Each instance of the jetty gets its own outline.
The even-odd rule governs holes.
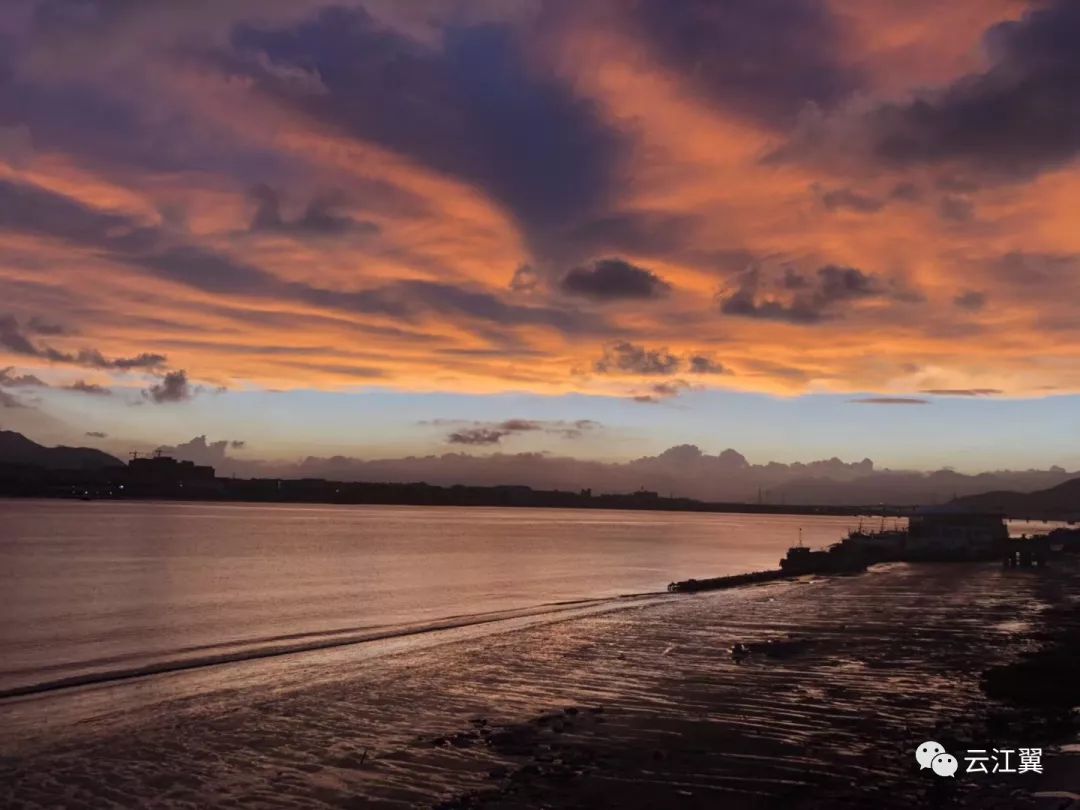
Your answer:
[[[704,579],[692,579],[668,584],[668,592],[682,593],[724,589],[785,579],[790,579],[809,574],[840,574],[859,573],[865,570],[868,564],[863,556],[851,553],[849,549],[842,548],[842,544],[835,544],[826,550],[816,551],[800,544],[790,548],[777,569]]]
[[[667,590],[673,593],[686,593],[710,590],[718,590],[791,578],[796,575],[786,573],[781,570],[766,570],[748,573],[704,579],[692,579],[669,583]]]

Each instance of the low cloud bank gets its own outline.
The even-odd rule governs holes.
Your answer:
[[[1052,486],[1079,475],[1054,466],[1048,470],[998,471],[967,475],[948,470],[928,472],[877,469],[869,458],[849,463],[836,458],[805,463],[779,463],[753,464],[732,448],[711,456],[692,444],[673,447],[656,456],[646,456],[626,462],[592,461],[539,453],[446,454],[370,460],[345,456],[309,457],[298,463],[274,463],[230,458],[228,441],[209,442],[198,436],[190,442],[162,450],[174,456],[216,466],[220,474],[259,477],[308,478],[380,482],[426,482],[438,485],[525,485],[540,489],[577,490],[590,487],[594,493],[628,492],[643,488],[661,493],[714,501],[786,503],[791,504],[908,504],[945,502],[956,496],[999,490],[1031,491]]]

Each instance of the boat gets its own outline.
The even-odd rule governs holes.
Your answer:
[[[780,562],[781,570],[787,575],[857,573],[866,570],[868,563],[866,557],[839,542],[824,550],[814,550],[800,544],[789,548],[786,555]]]

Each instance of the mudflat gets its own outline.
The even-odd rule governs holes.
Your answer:
[[[887,565],[857,576],[817,578],[612,605],[611,609],[444,640],[376,656],[337,649],[331,662],[307,652],[292,657],[269,677],[230,663],[212,667],[214,681],[203,689],[185,672],[0,703],[0,721],[7,722],[0,773],[0,803],[14,808],[52,805],[336,807],[772,807],[1059,806],[1036,793],[1074,789],[1076,755],[1056,749],[1073,733],[1067,701],[1025,700],[1026,678],[1034,698],[1052,675],[1034,654],[1071,655],[1080,572],[1074,561],[1038,571],[1007,571],[990,564]],[[1042,747],[1041,773],[967,774],[962,751]],[[956,777],[939,777],[915,763],[915,747],[933,739],[962,759]],[[117,700],[116,689],[139,700]]]

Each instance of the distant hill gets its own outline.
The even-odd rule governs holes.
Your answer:
[[[54,447],[46,447],[37,443],[14,431],[0,430],[0,463],[7,464],[30,465],[51,469],[84,470],[123,466],[123,462],[107,453],[93,448],[60,446]]]
[[[996,491],[954,499],[951,504],[978,511],[1002,512],[1012,517],[1026,517],[1060,516],[1074,519],[1080,515],[1080,478],[1074,478],[1048,489],[1027,493],[1008,491]]]

